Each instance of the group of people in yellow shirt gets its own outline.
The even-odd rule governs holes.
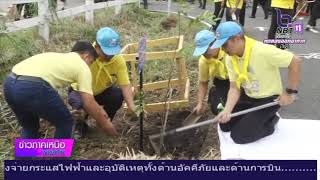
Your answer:
[[[71,138],[74,121],[70,112],[58,94],[57,89],[69,87],[68,102],[75,111],[83,109],[96,120],[99,126],[108,134],[113,135],[118,134],[111,121],[118,110],[122,105],[124,99],[127,103],[129,111],[135,112],[135,107],[125,59],[120,55],[120,38],[119,34],[109,27],[104,27],[99,30],[96,35],[96,41],[93,43],[81,40],[75,43],[70,53],[44,53],[33,56],[15,65],[6,79],[4,83],[4,95],[7,102],[17,117],[19,123],[22,127],[22,138],[39,138],[39,118],[46,119],[56,127],[55,138]]]
[[[38,138],[39,122],[40,118],[46,119],[56,127],[55,138],[72,138],[73,117],[57,92],[58,88],[69,87],[68,96],[68,102],[75,111],[83,109],[96,120],[99,125],[107,134],[116,135],[117,131],[111,122],[124,100],[131,112],[136,112],[125,60],[120,54],[120,35],[109,27],[103,27],[96,33],[96,42],[80,41],[76,42],[70,53],[44,53],[33,56],[15,65],[4,83],[4,97],[15,114],[22,128],[22,138]],[[231,136],[234,141],[241,144],[250,143],[273,133],[275,125],[279,119],[276,114],[280,107],[291,104],[294,100],[296,95],[300,76],[300,59],[291,52],[279,49],[272,45],[264,44],[244,35],[244,31],[238,23],[231,21],[227,21],[217,26],[216,33],[206,30],[198,32],[195,37],[196,48],[193,56],[199,56],[199,85],[198,102],[194,110],[197,114],[201,114],[205,108],[204,101],[208,88],[209,80],[213,78],[213,87],[210,88],[208,102],[212,111],[217,117],[222,131],[231,131]],[[264,104],[275,100],[279,100],[279,105],[248,113],[241,116],[230,118],[231,113]],[[283,91],[279,68],[288,68],[288,79],[287,88]],[[234,0],[236,6],[230,6],[231,9],[242,5],[242,0]],[[220,103],[225,107],[221,112],[217,107]],[[274,3],[275,6],[285,5],[284,1],[291,1],[285,0],[280,4]]]
[[[283,45],[277,44],[281,49],[279,49],[272,45],[264,44],[244,35],[244,32],[240,25],[233,21],[239,21],[243,27],[244,22],[241,18],[240,13],[245,5],[245,0],[215,0],[215,15],[221,18],[225,4],[227,9],[226,18],[227,22],[221,24],[215,28],[216,35],[212,32],[205,30],[199,32],[195,38],[196,48],[194,52],[194,56],[200,56],[199,61],[199,88],[198,103],[194,110],[199,114],[203,112],[204,108],[204,100],[207,93],[209,79],[213,78],[213,86],[209,92],[208,102],[213,113],[217,115],[217,119],[219,119],[219,125],[222,131],[230,131],[232,139],[237,143],[241,144],[250,143],[273,133],[275,125],[279,119],[276,114],[280,106],[290,105],[293,102],[298,92],[297,88],[300,76],[300,62],[299,58],[288,51],[280,50],[285,49]],[[277,21],[278,13],[294,16],[295,0],[271,0],[272,16],[271,23],[268,35],[268,39],[275,39],[275,35],[279,24]],[[261,105],[275,100],[279,100],[279,106],[270,107],[265,109],[249,113],[238,117],[230,118],[231,113]],[[287,88],[283,92],[279,68],[287,67],[289,70]],[[218,108],[221,104],[225,106],[222,112]],[[282,22],[282,24],[286,24],[290,22]]]
[[[196,47],[194,52],[194,56],[200,56],[199,61],[199,85],[198,102],[194,110],[197,114],[201,114],[204,110],[204,100],[207,93],[209,80],[213,78],[213,86],[209,92],[208,102],[213,113],[216,114],[221,130],[226,132],[231,131],[231,137],[235,143],[242,144],[250,143],[267,136],[273,133],[275,125],[280,117],[276,114],[280,107],[292,104],[299,90],[297,90],[300,77],[300,59],[292,53],[288,51],[279,49],[272,45],[264,44],[245,35],[242,28],[237,22],[230,21],[219,24],[215,34],[207,30],[203,30],[196,34],[195,41]],[[236,117],[230,118],[232,112],[236,112],[269,103],[275,101],[279,101],[279,105],[252,112]],[[287,88],[283,90],[279,68],[288,68],[288,79]],[[224,106],[222,111],[217,108],[220,103]]]

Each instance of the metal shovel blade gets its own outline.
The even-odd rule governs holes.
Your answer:
[[[174,129],[172,129],[163,133],[156,134],[148,136],[153,148],[157,151],[159,151],[159,149],[154,142],[154,140],[161,137],[161,136],[165,136],[175,134],[184,131],[192,129],[206,125],[214,123],[217,123],[217,117],[214,118],[209,120],[208,120],[200,122],[186,126],[184,126]],[[270,107],[277,105],[279,105],[279,102],[277,101],[273,101],[275,102],[272,102],[258,106],[244,110],[237,112],[231,114],[230,116],[231,118],[234,117],[245,114],[255,111]]]
[[[194,111],[190,113],[187,117],[182,123],[183,126],[187,126],[195,123],[203,116],[201,115],[197,115],[196,111]]]

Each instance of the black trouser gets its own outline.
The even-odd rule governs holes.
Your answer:
[[[272,12],[271,1],[272,0],[267,0],[266,4],[269,14],[270,16]]]
[[[210,89],[209,94],[208,102],[210,106],[211,110],[214,115],[217,115],[219,112],[217,108],[217,107],[220,102],[224,106],[226,102],[229,89],[230,84],[229,80],[222,80],[215,78],[213,81],[214,86]]]
[[[243,5],[240,11],[239,16],[239,22],[243,27],[245,23],[245,19],[246,5],[246,1],[243,1]]]
[[[313,3],[311,11],[311,15],[308,22],[308,25],[312,26],[316,26],[316,21],[319,17],[320,19],[320,1],[318,0],[317,0]]]
[[[274,7],[272,10],[272,14],[271,23],[268,34],[268,39],[275,39],[276,35],[277,28],[279,27],[277,21],[277,13]],[[293,9],[288,9],[276,8],[279,9],[281,12],[281,14],[287,14],[291,16],[292,18],[294,14],[293,12]],[[278,48],[281,47],[283,49],[282,47],[285,47],[285,44],[278,44],[276,45]],[[282,20],[282,24],[286,24],[289,22],[286,22]]]
[[[32,17],[32,3],[25,3],[21,4],[17,4],[17,10],[19,15],[19,19],[24,5],[25,7],[25,8],[23,16],[24,18],[28,18]]]
[[[207,8],[206,7],[206,4],[207,0],[198,0],[199,2],[199,7],[203,9]]]
[[[101,93],[95,96],[95,100],[97,101],[99,105],[103,105],[105,110],[110,118],[113,119],[116,113],[120,108],[122,105],[124,98],[122,92],[123,91],[119,88],[114,86],[111,86]]]
[[[295,0],[294,3],[293,16],[297,13],[297,10],[298,4]]]
[[[269,14],[268,13],[267,0],[253,0],[253,3],[251,15],[253,17],[255,17],[257,9],[258,4],[260,4],[264,12],[265,19],[266,17],[267,19]]]
[[[224,6],[222,9],[221,7],[221,3],[223,2],[215,2],[214,7],[215,5],[214,14],[215,18],[220,18],[220,19],[216,21],[216,24],[212,26],[212,30],[213,28],[214,32],[219,25],[222,19],[224,12],[224,8],[225,10]],[[221,10],[221,14],[220,12]]]
[[[313,1],[312,3],[308,3],[307,5],[307,9],[306,12],[309,13],[312,11],[312,7],[314,3]]]
[[[226,11],[226,21],[233,21],[231,12],[232,10],[232,8],[227,8]],[[240,9],[236,9],[235,15],[236,15],[237,20],[239,20]]]
[[[278,122],[279,118],[276,114],[280,107],[279,105],[274,106],[263,109],[256,111],[250,112],[246,114],[240,116],[234,117],[228,122],[224,124],[219,124],[222,131],[226,132],[231,131],[231,137],[235,143],[239,144],[243,144],[250,143],[256,141],[273,133],[275,124]],[[268,103],[273,102],[278,96],[272,96],[267,98],[257,99],[251,98],[246,95],[242,92],[240,99],[234,108],[232,112],[236,112],[262,105]]]
[[[118,110],[122,106],[123,100],[124,99],[120,88],[113,86],[111,86],[101,93],[95,96],[94,97],[97,102],[99,105],[103,105],[104,109],[110,118],[112,120]],[[72,108],[75,109],[79,109],[83,108],[83,103],[80,97],[80,93],[71,89],[70,87],[68,97],[68,101]]]

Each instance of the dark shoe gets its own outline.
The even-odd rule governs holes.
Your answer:
[[[268,19],[268,16],[265,16],[264,19]]]
[[[310,28],[308,27],[304,30],[306,31],[310,31]]]
[[[309,25],[308,24],[305,30],[306,31],[311,31],[309,30],[313,27]]]
[[[306,27],[305,31],[310,31],[314,33],[319,33],[319,31],[315,29],[315,26],[306,25],[308,26]]]
[[[255,16],[251,16],[248,18],[255,18]]]
[[[280,116],[277,112],[275,117],[274,115],[274,117],[271,121],[271,125],[274,126],[278,123],[280,119]]]

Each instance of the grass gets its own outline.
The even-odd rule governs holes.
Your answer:
[[[68,52],[75,41],[81,39],[86,39],[91,41],[95,41],[95,35],[98,29],[105,26],[111,27],[117,30],[121,36],[121,43],[123,46],[128,43],[134,42],[138,42],[141,37],[145,34],[151,39],[163,38],[178,35],[178,26],[167,31],[162,28],[160,24],[167,18],[166,14],[152,13],[136,7],[128,6],[130,7],[124,7],[122,11],[118,16],[114,16],[114,12],[113,9],[100,10],[95,13],[95,25],[93,26],[86,24],[83,16],[76,17],[75,19],[65,19],[51,23],[50,28],[50,41],[48,45],[44,44],[40,37],[38,37],[36,29],[25,31],[20,31],[16,33],[4,34],[0,34],[0,66],[3,67],[0,73],[3,80],[5,74],[9,71],[12,65],[26,58],[38,53],[50,51],[57,52]],[[181,53],[187,58],[188,64],[189,65],[193,66],[196,61],[191,55],[193,50],[193,39],[195,32],[196,32],[206,27],[197,23],[190,26],[190,20],[181,17],[181,28],[185,37],[184,48]],[[160,69],[170,64],[162,63],[157,63],[150,65],[150,69]],[[191,74],[195,73],[193,69],[189,68]],[[145,67],[146,73],[148,73],[148,67]],[[146,77],[154,77],[146,75]]]
[[[17,63],[18,62],[39,52],[40,52],[40,45],[36,44],[41,42],[39,41],[35,41],[34,43],[33,39],[35,38],[35,34],[34,30],[29,30],[31,31],[20,32],[8,34],[0,34],[0,80],[4,79],[6,73],[11,69],[12,65]]]
[[[64,19],[60,21],[55,21],[50,24],[50,42],[46,45],[38,35],[36,29],[32,29],[15,33],[5,34],[0,34],[0,82],[13,65],[22,60],[35,54],[43,52],[69,52],[76,40],[83,39],[94,41],[97,30],[102,27],[108,26],[114,28],[121,36],[121,45],[123,46],[128,43],[138,42],[145,33],[149,39],[155,39],[168,37],[178,35],[178,26],[165,31],[160,24],[167,19],[166,14],[154,13],[130,5],[124,7],[119,15],[115,16],[113,9],[106,9],[95,12],[95,23],[93,26],[86,24],[83,15],[72,19]],[[99,143],[92,143],[93,139],[83,139],[76,142],[73,154],[73,158],[91,159],[125,159],[136,158],[147,159],[147,155],[127,148],[135,146],[136,142],[131,142],[128,136],[133,129],[138,129],[137,122],[122,119],[120,129],[124,130],[119,138],[105,138],[103,142]],[[196,98],[197,82],[197,76],[198,72],[197,68],[198,60],[191,56],[194,48],[193,41],[195,33],[207,27],[197,22],[193,23],[188,19],[181,17],[181,32],[184,37],[184,46],[181,53],[186,58],[188,71],[188,75],[191,81],[191,92]],[[12,113],[4,102],[3,98],[0,94],[1,111],[0,114],[0,145],[1,149],[0,154],[0,161],[13,158],[13,139],[18,136],[18,126]],[[151,81],[165,79],[169,79],[171,62],[158,61],[145,64],[145,81]],[[216,153],[210,152],[203,156],[208,159],[212,158],[216,159]],[[94,146],[98,151],[90,151]],[[160,157],[162,158],[170,158],[170,156]],[[12,125],[7,125],[9,120]],[[155,159],[159,157],[149,156]],[[10,134],[5,132],[11,132]]]

